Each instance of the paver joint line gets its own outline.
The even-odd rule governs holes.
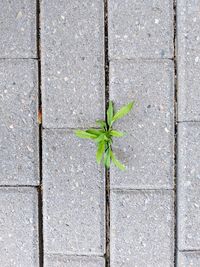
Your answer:
[[[38,125],[39,129],[39,133],[38,131],[39,136],[38,140],[39,152],[38,150],[39,156],[39,168],[40,186],[38,189],[38,219],[39,239],[39,263],[40,267],[44,267],[44,252],[43,231],[43,192],[42,188],[43,178],[43,173],[42,169],[43,165],[42,160],[43,160],[42,155],[42,130],[43,132],[42,125],[42,119]],[[37,44],[37,48],[38,68],[38,110],[37,115],[38,117],[40,112],[42,115],[42,94],[41,89],[42,85],[41,76],[41,40],[40,35],[41,25],[41,15],[40,4],[41,6],[40,0],[36,0],[36,14]]]
[[[105,71],[105,111],[107,110],[109,101],[109,53],[108,34],[108,0],[104,0],[104,55],[105,59],[104,61],[105,67],[104,65]],[[105,187],[106,205],[105,219],[106,225],[106,242],[105,261],[106,267],[110,267],[110,171],[107,169],[105,169],[105,179],[106,183]],[[105,121],[107,116],[106,111],[105,113]]]
[[[175,195],[174,200],[174,219],[175,217],[174,224],[174,266],[176,267],[177,265],[177,241],[178,243],[177,236],[177,151],[178,153],[177,142],[178,140],[177,131],[178,109],[178,94],[177,89],[178,91],[177,68],[177,11],[176,0],[173,1],[174,17],[173,25],[174,27],[174,36],[173,40],[174,50],[174,57],[173,55],[174,63],[174,191]]]

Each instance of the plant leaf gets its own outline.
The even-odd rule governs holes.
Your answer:
[[[115,114],[113,118],[112,123],[128,114],[131,110],[133,108],[134,102],[130,102],[130,103],[125,106],[124,106]]]
[[[107,166],[105,167],[109,169],[110,167],[110,159],[111,155],[110,151],[111,153],[111,149],[109,146],[105,153],[104,161],[104,165]]]
[[[101,161],[102,157],[105,150],[105,143],[104,142],[100,142],[98,145],[98,148],[96,154],[96,158],[98,165]]]
[[[116,137],[120,137],[124,136],[124,133],[114,130],[112,130],[111,132],[110,130],[110,135]]]
[[[86,132],[97,136],[97,137],[102,134],[103,130],[92,129],[88,129],[87,131],[86,129]]]
[[[125,167],[121,162],[117,160],[113,152],[111,151],[110,150],[110,154],[112,161],[115,165],[117,167],[121,170],[125,170]]]
[[[107,128],[106,122],[102,120],[97,120],[96,122],[101,128],[106,130]]]
[[[112,101],[109,101],[109,105],[107,111],[107,121],[109,126],[113,125],[112,124],[113,116],[113,106]]]
[[[91,133],[85,132],[87,131],[80,130],[76,130],[75,133],[77,137],[82,138],[91,139],[95,139],[96,137],[97,136]]]
[[[105,133],[103,133],[100,135],[96,138],[95,137],[95,142],[98,142],[96,143],[106,140],[107,142],[108,138],[107,138]]]

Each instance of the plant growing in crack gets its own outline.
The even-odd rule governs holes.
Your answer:
[[[134,103],[135,102],[130,102],[130,103],[124,106],[118,111],[114,114],[114,110],[112,101],[109,101],[109,105],[107,111],[107,116],[105,121],[103,120],[98,120],[96,121],[97,125],[101,128],[95,129],[91,128],[87,130],[76,130],[75,132],[76,136],[81,137],[79,138],[91,139],[95,142],[97,146],[96,159],[98,164],[100,164],[103,158],[104,165],[108,170],[110,167],[111,161],[117,167],[122,170],[124,170],[125,166],[118,160],[116,158],[114,154],[112,149],[113,137],[120,137],[124,136],[124,133],[117,131],[113,129],[113,123],[115,122],[129,113],[133,107]]]

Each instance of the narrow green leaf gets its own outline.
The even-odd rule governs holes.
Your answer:
[[[107,128],[106,122],[102,120],[97,120],[96,122],[101,128],[106,130]]]
[[[130,103],[123,107],[115,114],[113,118],[112,123],[128,114],[131,110],[133,108],[134,102],[130,102]]]
[[[112,124],[113,116],[113,106],[112,101],[109,101],[109,105],[107,111],[107,121],[109,126],[113,125]]]
[[[110,154],[112,161],[115,165],[117,167],[121,170],[125,170],[125,167],[121,162],[117,160],[113,152],[111,151],[110,150]]]
[[[106,140],[108,140],[108,138],[107,138],[105,133],[103,133],[100,135],[96,138],[95,137],[95,142],[98,142],[96,143]]]
[[[96,137],[96,135],[92,134],[82,130],[76,130],[75,133],[77,137],[82,138],[91,139],[95,139]]]
[[[92,129],[88,129],[87,131],[86,129],[86,132],[97,136],[97,137],[102,134],[103,130]]]
[[[96,158],[98,165],[101,161],[102,157],[105,150],[105,143],[104,142],[100,142],[98,145],[98,147],[96,155]]]
[[[124,136],[124,133],[114,130],[112,130],[111,132],[110,130],[110,135],[116,137],[120,137]]]
[[[107,166],[105,167],[109,169],[110,167],[110,162],[111,152],[110,154],[111,150],[109,146],[108,149],[106,151],[104,159],[104,165]]]

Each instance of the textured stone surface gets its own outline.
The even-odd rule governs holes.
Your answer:
[[[178,130],[178,143],[179,141],[178,150],[178,245],[179,249],[184,250],[200,249],[200,207],[200,166],[199,162],[200,154],[200,123],[180,123]]]
[[[1,34],[0,43],[0,58],[29,58],[36,57],[36,0],[14,0],[16,1],[0,0],[0,30]]]
[[[39,259],[38,250],[38,231],[37,227],[38,225],[37,210],[38,206],[37,201],[37,193],[36,189],[31,188],[16,189],[18,188],[0,188],[0,244],[1,266],[6,267],[16,266],[25,267],[30,266],[39,267],[38,257]]]
[[[200,57],[199,53],[200,47],[200,15],[199,17],[200,9],[200,1],[181,0],[177,2],[177,10],[178,26],[177,30],[178,38],[178,62],[178,85],[179,121],[200,120],[200,91],[199,87],[200,81]]]
[[[116,191],[111,193],[111,267],[119,266],[128,267],[138,266],[161,267],[173,266],[173,231],[174,233],[173,224],[173,212],[174,214],[173,205],[173,192],[168,190],[166,191],[146,191],[135,190],[131,191]]]
[[[72,133],[65,130],[45,130],[43,143],[44,145],[43,164],[44,168],[43,178],[44,184],[44,243],[46,253],[81,254],[81,255],[94,254],[102,255],[104,252],[104,172],[97,165],[95,161],[95,145],[86,140],[81,140]]]
[[[113,166],[111,169],[111,186],[117,188],[154,188],[173,188],[173,104],[173,65],[170,61],[156,62],[140,62],[124,61],[122,62],[111,62],[110,67],[110,97],[114,102],[116,110],[130,101],[135,100],[135,105],[131,113],[113,126],[117,129],[121,129],[128,133],[124,138],[119,138],[114,142],[113,146],[117,156],[127,167],[126,171],[122,172]]]
[[[0,185],[14,185],[23,184],[30,185],[38,183],[38,142],[37,138],[38,134],[37,117],[37,66],[35,60],[0,60],[0,79],[1,83],[0,90],[0,167]]]
[[[42,32],[41,36],[42,40],[42,56],[43,78],[43,117],[44,127],[49,128],[56,128],[88,126],[94,125],[96,119],[100,119],[104,117],[104,57],[103,53],[104,49],[104,36],[103,29],[104,25],[103,10],[103,0],[86,0],[84,1],[80,0],[60,1],[56,3],[52,0],[47,1],[42,1]]]
[[[45,262],[44,267],[104,267],[105,265],[105,260],[102,258],[98,257],[94,257],[69,256],[61,256],[47,255],[45,258]]]
[[[109,54],[111,58],[171,58],[173,55],[173,0],[162,0],[164,1],[157,0],[153,1],[143,0],[139,1],[133,0],[111,0],[108,1],[109,5],[108,15],[109,21],[108,25],[109,29]]]
[[[178,255],[177,267],[196,267],[200,266],[200,252],[179,252]]]

